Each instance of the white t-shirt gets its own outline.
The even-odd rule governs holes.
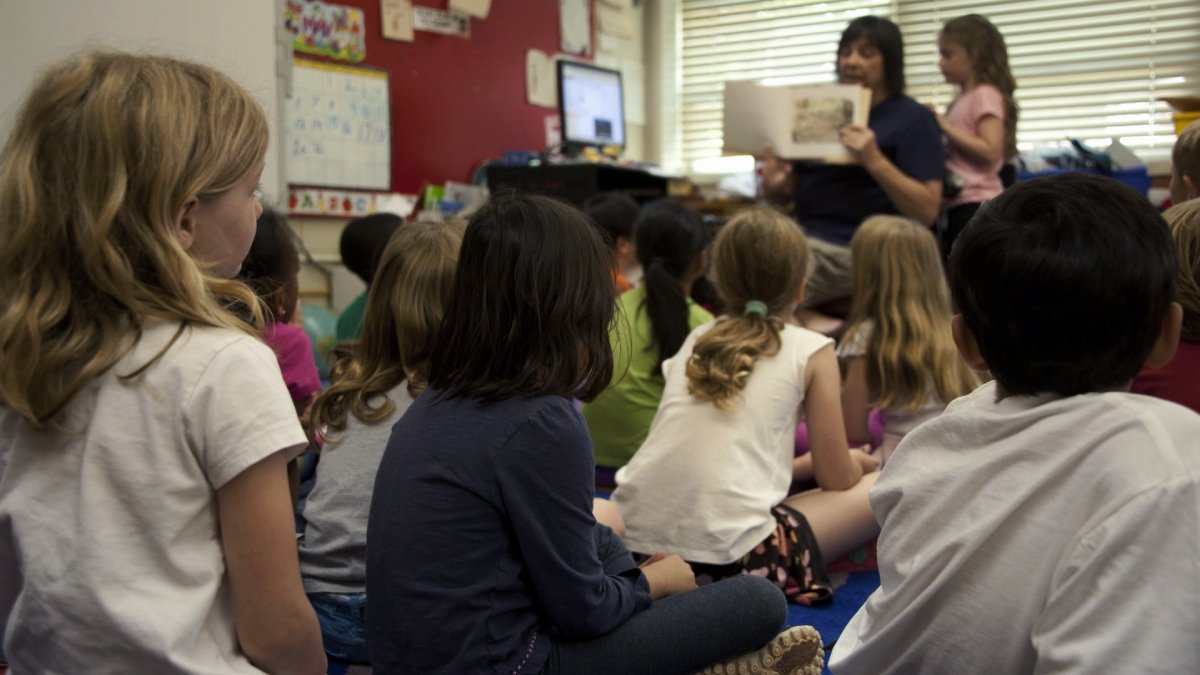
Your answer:
[[[628,465],[618,471],[613,499],[627,522],[626,543],[630,550],[646,553],[661,551],[698,563],[731,564],[765,539],[776,525],[770,509],[784,499],[791,484],[795,431],[804,397],[804,372],[810,356],[833,342],[823,335],[789,324],[784,326],[779,354],[757,359],[740,399],[729,411],[720,411],[710,402],[699,401],[687,392],[686,364],[697,338],[712,328],[714,321],[695,328],[676,355],[663,364],[667,386],[647,438]]]
[[[951,403],[943,415],[907,435],[869,495],[882,531],[878,545],[881,585],[849,623],[833,650],[830,666],[833,673],[1194,673],[1200,660],[1200,616],[1195,603],[1200,594],[1200,415],[1167,401],[1126,393],[997,398],[994,381]]]
[[[14,673],[257,673],[238,648],[218,520],[216,490],[255,463],[280,450],[298,454],[306,442],[272,350],[252,338],[228,329],[191,327],[143,374],[126,382],[120,378],[150,361],[176,333],[178,323],[147,322],[142,339],[121,361],[82,390],[70,403],[63,418],[67,433],[34,429],[12,410],[0,407],[0,627],[4,628],[4,649]]]
[[[906,434],[921,424],[940,415],[947,405],[939,398],[931,372],[927,377],[928,394],[922,406],[912,411],[901,406],[884,410],[885,420],[884,437],[878,453],[882,461],[886,462],[896,447]],[[849,338],[838,345],[837,352],[839,358],[844,359],[866,356],[875,321],[865,320]]]

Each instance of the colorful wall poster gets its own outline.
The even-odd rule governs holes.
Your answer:
[[[319,1],[285,0],[284,28],[293,36],[293,49],[297,52],[321,55],[344,61],[361,62],[365,58],[364,15],[362,10],[348,6],[331,4]]]

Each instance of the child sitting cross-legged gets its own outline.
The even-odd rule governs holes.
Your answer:
[[[1073,174],[1021,182],[984,206],[956,241],[950,260],[950,279],[959,313],[951,320],[955,343],[969,365],[996,377],[904,437],[870,493],[871,504],[882,527],[878,548],[881,585],[850,622],[832,652],[833,673],[1073,673],[1192,672],[1200,661],[1200,615],[1195,610],[1200,542],[1195,510],[1200,497],[1200,416],[1176,404],[1127,392],[1142,364],[1161,365],[1171,358],[1180,334],[1181,311],[1175,297],[1177,261],[1167,225],[1143,196],[1107,177]]]

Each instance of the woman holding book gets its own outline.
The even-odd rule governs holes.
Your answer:
[[[899,214],[931,226],[938,213],[942,197],[943,159],[940,131],[933,115],[923,106],[904,94],[903,43],[898,27],[888,19],[865,15],[852,21],[840,37],[836,66],[839,84],[859,84],[871,92],[868,125],[847,124],[840,129],[839,137],[855,161],[849,164],[789,162],[776,157],[768,146],[762,176],[764,192],[774,199],[795,201],[795,216],[808,233],[811,254],[810,273],[805,305],[815,309],[848,299],[851,292],[849,241],[861,222],[873,214]]]

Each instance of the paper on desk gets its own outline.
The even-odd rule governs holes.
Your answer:
[[[382,27],[384,39],[413,42],[414,38],[412,0],[381,0]]]
[[[530,104],[546,107],[557,107],[556,81],[554,69],[555,65],[554,59],[545,53],[535,49],[529,49],[526,54],[526,73],[527,99]]]
[[[489,13],[491,0],[449,0],[449,9],[459,11],[479,19],[486,19]]]
[[[563,52],[576,55],[587,55],[591,48],[588,0],[559,0],[561,41],[561,47]]]

